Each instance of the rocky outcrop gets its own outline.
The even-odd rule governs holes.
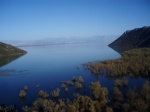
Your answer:
[[[138,48],[150,47],[150,26],[145,26],[147,27],[138,28],[131,30],[129,30],[125,32],[116,40],[110,44],[108,46],[112,48],[120,53],[122,53],[124,51],[133,49]]]

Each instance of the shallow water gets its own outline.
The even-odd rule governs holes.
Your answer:
[[[58,87],[61,89],[60,96],[60,98],[66,98],[73,99],[73,94],[75,93],[79,93],[83,95],[90,95],[89,88],[90,83],[93,81],[100,81],[101,85],[107,87],[109,91],[109,95],[111,96],[112,91],[113,87],[114,79],[109,79],[104,76],[100,76],[96,77],[92,75],[89,71],[84,71],[81,64],[93,61],[111,59],[116,59],[121,57],[121,55],[112,49],[107,46],[107,44],[103,43],[83,43],[81,44],[71,44],[57,45],[41,46],[23,47],[21,48],[25,50],[29,53],[8,64],[0,68],[0,71],[4,71],[7,72],[8,76],[0,76],[0,104],[11,105],[16,105],[18,109],[19,108],[24,105],[28,105],[31,106],[33,101],[38,97],[38,91],[42,89],[43,90],[48,92],[49,93]],[[73,75],[74,76],[82,76],[85,82],[84,81],[84,86],[80,91],[76,91],[75,87],[68,87],[70,91],[66,94],[61,87],[60,81],[72,80]],[[26,99],[22,100],[23,99],[20,99],[18,95],[20,90],[22,90],[25,85],[28,85],[29,88]],[[144,81],[144,79],[133,79],[127,78],[131,81],[129,81],[129,85],[142,84]],[[39,88],[35,88],[37,84],[41,84]],[[14,72],[8,72],[9,69],[14,70]],[[79,70],[75,67],[79,65]]]

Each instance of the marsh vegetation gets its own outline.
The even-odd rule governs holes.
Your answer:
[[[38,94],[39,98],[38,98],[33,102],[33,106],[29,107],[30,106],[25,106],[21,109],[25,112],[40,112],[38,111],[45,112],[114,112],[129,112],[133,111],[144,112],[149,112],[150,110],[150,104],[149,106],[150,98],[150,86],[149,81],[146,81],[140,89],[136,89],[132,88],[128,89],[125,93],[124,88],[124,87],[128,86],[128,82],[127,78],[123,77],[122,78],[118,78],[114,80],[114,84],[113,93],[111,100],[110,101],[109,92],[107,88],[102,86],[99,81],[95,82],[91,82],[89,86],[90,90],[90,95],[81,95],[77,93],[74,93],[74,100],[73,98],[73,100],[61,98],[59,96],[61,89],[58,88],[49,93],[45,92],[44,90],[40,90]],[[74,76],[70,82],[70,80],[66,81],[60,81],[61,83],[61,88],[67,92],[69,91],[68,86],[73,87],[77,89],[82,89],[84,81],[84,80],[81,76],[77,77]],[[49,94],[50,95],[52,96],[50,98]],[[69,93],[72,94],[73,94],[73,93]]]
[[[108,60],[97,62],[90,62],[87,64],[83,64],[84,69],[86,70],[90,70],[92,74],[97,75],[101,74],[104,75],[106,74],[107,77],[124,77],[128,76],[133,77],[149,77],[150,73],[150,48],[141,48],[139,49],[135,49],[123,52],[122,55],[123,56],[119,59],[112,60]]]
[[[37,98],[33,103],[33,107],[25,106],[21,109],[25,112],[40,112],[38,111],[45,112],[114,112],[121,112],[119,111],[126,112],[136,111],[141,112],[149,112],[150,108],[149,101],[150,103],[150,85],[148,81],[146,81],[140,90],[130,90],[126,93],[123,93],[123,91],[121,91],[121,88],[117,86],[114,86],[113,93],[113,99],[115,100],[110,100],[108,96],[109,93],[107,88],[101,86],[100,82],[91,82],[91,84],[89,87],[91,90],[91,95],[89,96],[77,94],[73,95],[76,97],[72,101],[68,99],[64,99],[58,98],[59,96],[60,89],[57,88],[57,89],[53,91],[51,95],[56,98],[58,99],[52,100],[52,98],[44,97],[45,93],[48,94],[42,90],[40,91],[39,92],[39,98]]]

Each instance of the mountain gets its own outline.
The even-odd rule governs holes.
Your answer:
[[[150,47],[150,26],[145,26],[145,27],[133,29],[134,30],[129,30],[123,33],[120,37],[110,44],[108,46],[112,48],[120,53],[122,53],[124,51],[132,49],[139,48]]]
[[[0,42],[0,58],[4,56],[20,56],[26,54],[27,52],[18,48],[11,45],[10,45]]]
[[[29,46],[48,45],[67,44],[83,43],[104,43],[108,44],[118,37],[117,35],[101,35],[99,36],[82,37],[57,37],[43,38],[35,40],[0,40],[2,42],[10,44],[14,46]]]

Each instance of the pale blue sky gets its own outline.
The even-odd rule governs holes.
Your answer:
[[[0,0],[0,39],[12,40],[17,39],[21,40],[22,39],[37,39],[41,38],[62,37],[86,37],[102,35],[121,35],[125,31],[129,29],[133,29],[139,27],[150,26],[150,0]]]

